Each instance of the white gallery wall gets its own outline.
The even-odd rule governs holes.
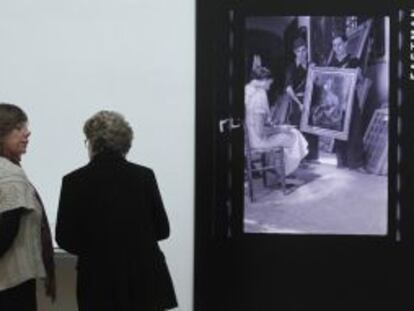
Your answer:
[[[20,106],[28,113],[32,134],[28,152],[24,157],[22,164],[29,177],[42,195],[52,226],[55,222],[61,178],[66,173],[88,162],[82,129],[84,121],[94,113],[103,109],[120,111],[131,124],[135,132],[135,139],[127,159],[153,168],[158,180],[172,228],[171,238],[161,244],[167,258],[175,284],[181,310],[192,310],[194,167],[195,53],[195,1],[141,0],[1,0],[0,5],[0,102],[10,102]],[[74,294],[73,282],[74,278],[73,260],[57,258],[63,262],[58,263],[59,296],[55,306],[48,306],[40,296],[41,311],[54,310],[74,310],[71,299]]]

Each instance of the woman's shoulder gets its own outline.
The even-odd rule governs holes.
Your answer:
[[[154,173],[152,168],[130,161],[126,161],[127,169],[133,172],[135,172],[146,176],[153,175]]]
[[[67,173],[63,176],[63,180],[68,181],[75,179],[75,180],[80,177],[86,174],[87,169],[88,165],[84,165],[84,166],[79,167]]]
[[[15,164],[6,158],[2,157],[0,157],[0,181],[5,179],[12,178],[26,178],[26,176],[22,168],[19,166]]]
[[[258,86],[253,84],[254,85],[246,85],[245,90],[245,100],[246,104],[253,104],[257,102],[265,101],[267,99],[267,95],[266,91]]]
[[[154,174],[152,169],[143,165],[130,161],[126,160],[118,163],[117,165],[111,166],[95,166],[90,163],[84,166],[78,168],[70,172],[63,176],[63,182],[71,184],[79,184],[83,181],[88,180],[95,176],[99,176],[107,174],[112,174],[113,169],[122,171],[123,180],[134,179],[136,178],[141,179],[151,178]]]

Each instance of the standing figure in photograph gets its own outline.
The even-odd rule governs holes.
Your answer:
[[[37,311],[36,288],[36,279],[45,279],[46,294],[54,301],[55,297],[55,278],[52,240],[49,225],[42,202],[38,193],[27,177],[20,164],[22,155],[26,153],[30,132],[27,125],[28,119],[24,111],[15,105],[0,103],[0,110],[0,311]]]
[[[284,147],[284,152],[285,174],[288,175],[294,172],[308,152],[307,148],[308,144],[306,140],[303,136],[300,131],[292,127],[285,127],[282,125],[276,125],[272,122],[267,93],[273,81],[271,73],[266,67],[259,67],[252,70],[250,82],[245,87],[245,105],[246,111],[245,122],[247,129],[248,137],[251,147],[256,148],[265,148],[281,146]]]
[[[125,160],[134,136],[132,129],[127,121],[118,113],[110,111],[101,111],[92,116],[83,126],[90,160],[88,164],[70,173],[63,177],[58,211],[56,231],[56,240],[59,246],[69,252],[78,256],[77,298],[80,311],[98,310],[103,311],[155,310],[159,311],[176,307],[177,303],[173,285],[164,255],[157,242],[168,238],[170,233],[169,223],[154,173],[151,169]]]
[[[285,86],[287,96],[285,101],[282,101],[281,105],[288,105],[287,122],[292,125],[299,126],[302,114],[304,94],[308,69],[308,54],[306,42],[302,37],[297,37],[293,43],[293,51],[296,59],[287,68]],[[306,158],[309,161],[318,161],[319,157],[319,140],[318,136],[312,134],[304,133],[304,135],[309,144],[309,152]]]
[[[348,140],[347,141],[335,140],[334,148],[337,158],[337,166],[340,168],[348,168],[363,171],[364,169],[364,156],[363,141],[362,116],[358,101],[358,97],[354,95]],[[333,56],[328,66],[342,68],[359,68],[359,60],[353,57],[348,53],[346,48],[347,38],[345,34],[341,32],[335,32],[332,41]]]

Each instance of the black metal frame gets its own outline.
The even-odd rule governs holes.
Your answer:
[[[407,171],[401,171],[402,164],[397,162],[397,145],[401,143],[403,156],[402,161],[407,163],[412,173],[413,144],[406,143],[414,134],[414,122],[403,123],[403,130],[407,137],[402,138],[397,132],[397,118],[403,111],[407,119],[413,112],[413,108],[396,106],[398,81],[395,70],[398,57],[397,38],[396,33],[398,29],[396,3],[392,1],[383,1],[362,9],[360,1],[349,0],[341,4],[335,2],[330,4],[292,0],[287,3],[272,1],[238,1],[198,0],[197,4],[196,161],[195,236],[195,265],[194,310],[273,310],[284,305],[291,305],[294,311],[296,303],[292,293],[317,304],[322,299],[339,300],[349,298],[349,304],[357,299],[374,300],[403,301],[402,275],[407,275],[409,251],[414,241],[414,209],[409,207],[409,184],[413,178]],[[268,15],[277,12],[281,15],[360,15],[365,8],[366,14],[373,16],[390,15],[392,31],[391,44],[390,108],[389,195],[388,236],[310,235],[258,234],[243,234],[243,131],[238,129],[220,133],[218,125],[221,119],[236,123],[243,118],[243,108],[232,103],[243,101],[244,69],[243,58],[232,53],[243,50],[243,34],[240,28],[232,26],[242,22],[246,13],[253,15]],[[229,101],[231,105],[218,105]],[[402,223],[397,222],[397,213]]]

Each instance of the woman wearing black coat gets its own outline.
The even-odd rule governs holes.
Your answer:
[[[85,166],[70,173],[63,178],[56,227],[56,240],[59,246],[69,252],[78,256],[77,298],[80,311],[105,310],[123,311],[132,310],[163,310],[177,307],[177,302],[172,282],[163,253],[156,242],[169,237],[169,224],[154,174],[151,169],[129,162],[125,157],[130,148],[133,134],[131,128],[121,115],[115,112],[101,111],[89,119],[83,127],[91,161]]]

